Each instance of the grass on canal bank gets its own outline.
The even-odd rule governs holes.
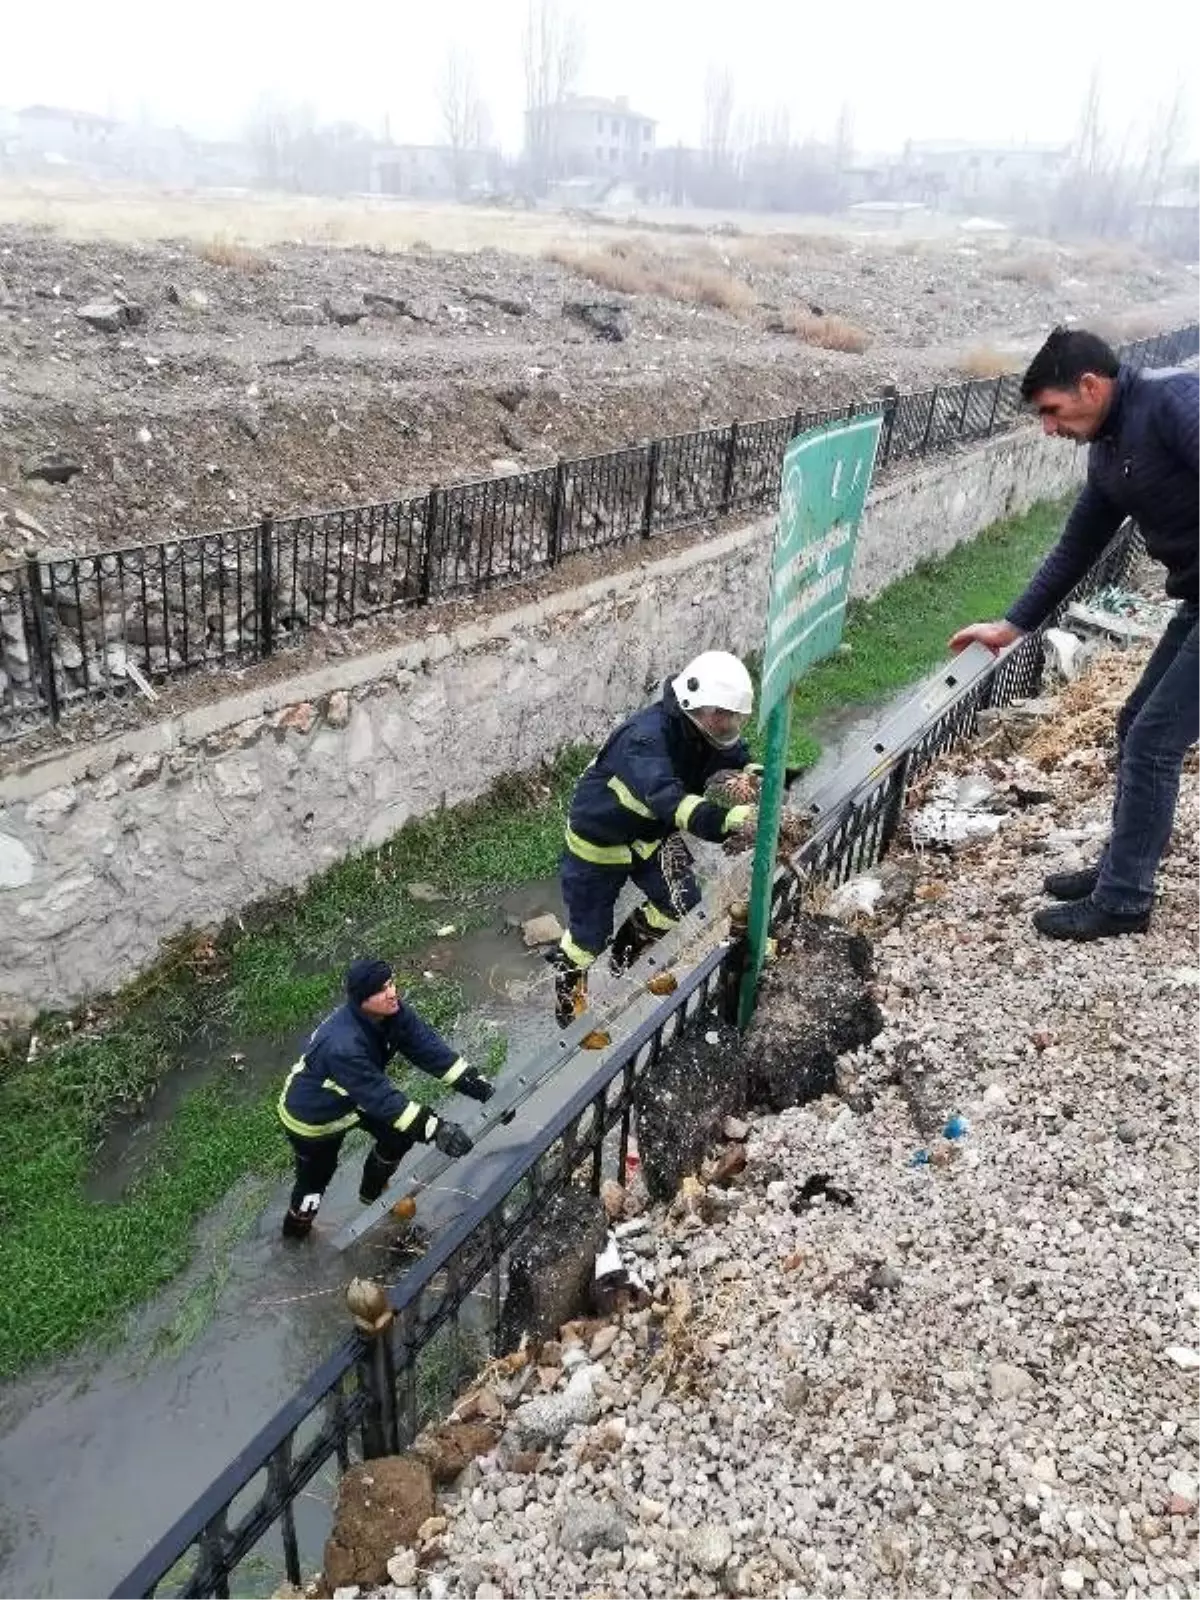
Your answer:
[[[110,1001],[71,1017],[41,1019],[31,1054],[28,1039],[12,1043],[0,1058],[0,1307],[0,1377],[71,1348],[171,1279],[189,1259],[195,1221],[245,1175],[282,1173],[289,1159],[273,1110],[279,1081],[253,1092],[231,1071],[188,1091],[158,1137],[152,1159],[118,1201],[89,1199],[87,1182],[97,1147],[112,1120],[145,1104],[202,1026],[216,1027],[229,1047],[246,1038],[280,1040],[311,1026],[335,1003],[349,948],[379,950],[403,968],[406,954],[418,951],[447,919],[467,928],[483,894],[554,874],[570,790],[591,752],[572,748],[534,775],[506,780],[484,800],[409,824],[386,846],[340,862],[293,897],[252,911],[216,935],[177,940],[151,972]],[[956,622],[1002,614],[1058,531],[1061,508],[1044,505],[988,531],[944,560],[923,566],[869,604],[852,606],[845,637],[850,649],[815,668],[795,692],[792,760],[812,761],[818,752],[810,728],[823,712],[897,691],[944,658],[946,636]],[[436,1026],[452,1027],[461,1000],[453,986],[409,986],[410,997]],[[408,894],[405,884],[430,882],[447,898],[431,905]],[[437,1100],[433,1082],[414,1073],[413,1090],[425,1101]]]

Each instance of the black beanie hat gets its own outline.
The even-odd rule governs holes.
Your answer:
[[[347,972],[345,986],[348,997],[354,1004],[358,1005],[383,989],[393,977],[393,969],[387,962],[377,959],[359,959],[352,963]]]

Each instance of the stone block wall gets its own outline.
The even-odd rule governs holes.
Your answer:
[[[213,927],[255,900],[298,885],[353,850],[381,844],[411,818],[480,796],[499,776],[532,767],[570,742],[597,740],[694,653],[706,648],[752,651],[760,646],[771,538],[768,518],[661,557],[644,559],[572,590],[378,652],[351,656],[20,767],[0,779],[0,1023],[112,989],[152,962],[164,941],[188,928]],[[1001,516],[1068,487],[1079,461],[1072,451],[1024,431],[939,461],[873,492],[861,536],[853,592],[872,595],[928,555],[938,554]]]

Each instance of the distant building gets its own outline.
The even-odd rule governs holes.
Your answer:
[[[1147,246],[1179,259],[1193,261],[1200,257],[1200,191],[1195,187],[1182,187],[1162,194],[1154,202],[1145,202],[1138,205],[1140,235]]]
[[[413,197],[449,197],[459,194],[485,194],[493,188],[498,157],[495,151],[482,148],[456,150],[446,145],[388,145],[375,148],[370,154],[369,191],[378,194]]]
[[[18,146],[26,155],[57,158],[63,161],[86,164],[103,164],[110,160],[119,125],[115,120],[92,113],[42,105],[32,105],[19,110],[16,117]]]
[[[982,145],[950,140],[946,141],[910,141],[905,148],[901,162],[902,182],[910,198],[919,198],[934,204],[944,202],[949,209],[991,207],[1010,209],[1050,192],[1060,184],[1070,165],[1070,147],[1066,145],[1006,144]]]
[[[526,111],[526,150],[530,158],[543,151],[550,179],[580,177],[621,179],[642,183],[648,181],[654,155],[656,120],[631,110],[627,98],[572,97],[552,106],[533,108]]]

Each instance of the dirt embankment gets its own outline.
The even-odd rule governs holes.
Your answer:
[[[527,468],[673,431],[849,401],[892,381],[910,388],[1020,358],[1053,321],[1069,315],[1133,334],[1187,319],[1187,274],[1128,255],[987,249],[970,245],[786,235],[707,238],[606,230],[552,259],[487,249],[462,254],[293,245],[250,248],[228,242],[77,242],[45,231],[0,227],[0,563],[28,547],[87,550],[236,524],[261,513],[367,501],[496,471],[498,461]]]

